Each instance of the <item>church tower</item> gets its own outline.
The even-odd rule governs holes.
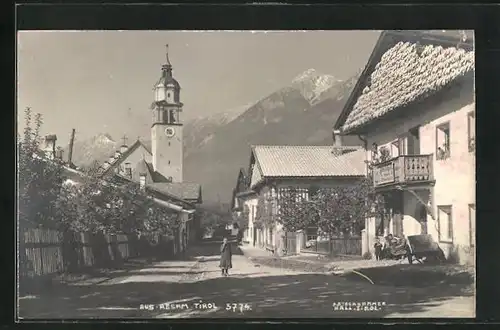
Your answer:
[[[168,48],[167,44],[166,58],[166,62],[162,67],[162,73],[161,77],[154,87],[153,118],[153,122],[151,130],[152,138],[152,161],[154,170],[159,173],[171,182],[183,182],[183,126],[180,120],[180,115],[183,105],[180,101],[180,84],[173,78],[172,71],[172,66],[169,59]]]

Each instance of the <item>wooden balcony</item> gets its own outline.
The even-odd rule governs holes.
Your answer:
[[[404,186],[418,184],[430,184],[434,183],[433,170],[433,155],[403,155],[378,164],[373,166],[373,184],[375,188],[380,188],[385,187],[390,188],[396,186]]]

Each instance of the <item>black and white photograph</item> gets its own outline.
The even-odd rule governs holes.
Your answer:
[[[286,31],[190,30],[34,30],[17,32],[17,313],[18,320],[115,319],[287,318],[474,318],[476,314],[476,230],[475,67],[474,30],[320,30]]]

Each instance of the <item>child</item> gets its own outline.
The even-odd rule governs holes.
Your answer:
[[[380,260],[380,257],[382,249],[382,244],[381,244],[379,239],[377,236],[374,246],[375,252],[375,256],[377,261]]]

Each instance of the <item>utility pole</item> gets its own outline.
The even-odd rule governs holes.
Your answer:
[[[72,162],[73,150],[75,134],[75,129],[72,129],[71,137],[70,140],[69,145],[68,158],[68,162],[70,167],[72,166]]]

